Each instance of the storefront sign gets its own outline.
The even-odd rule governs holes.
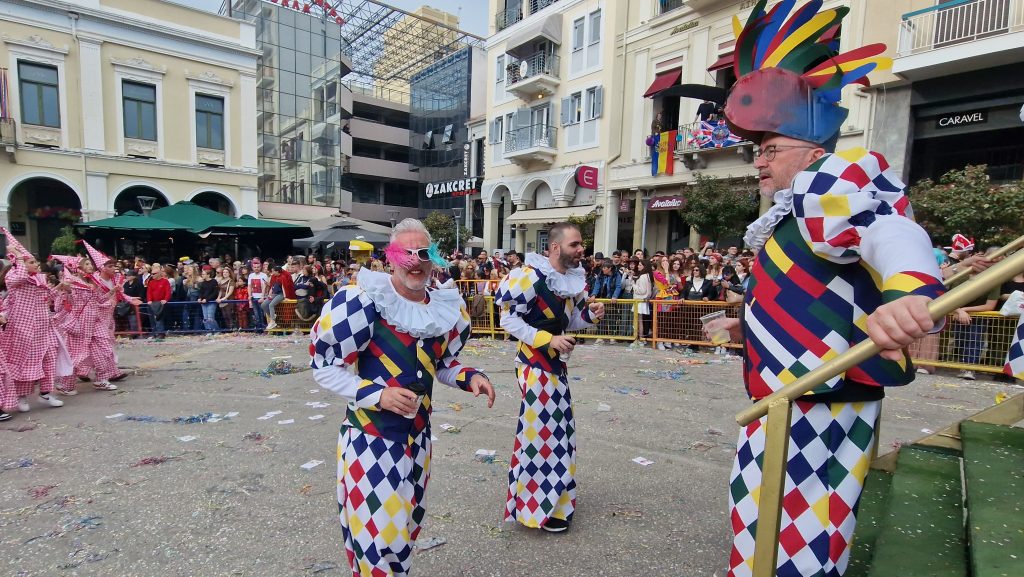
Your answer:
[[[676,26],[671,30],[670,35],[672,35],[686,31],[699,26],[699,20],[694,20],[689,22],[682,24]]]
[[[10,232],[15,236],[26,236],[26,223],[23,221],[11,221],[10,224]]]
[[[464,196],[470,194],[475,193],[479,190],[480,178],[469,178],[435,183],[427,183],[425,187],[425,196],[429,199],[438,196],[450,195],[454,197]]]
[[[463,176],[468,177],[470,172],[471,144],[467,142],[464,144],[463,161]]]
[[[620,199],[618,211],[621,212],[630,212],[632,203],[630,199],[626,198]]]
[[[687,200],[682,196],[672,196],[670,197],[657,197],[653,198],[649,201],[648,210],[675,210],[685,208]]]
[[[986,123],[988,119],[987,111],[974,111],[970,112],[963,112],[944,115],[936,119],[936,128],[947,128],[977,124]]]
[[[599,170],[595,167],[584,165],[582,165],[577,168],[575,175],[575,181],[578,187],[597,190],[599,186]]]

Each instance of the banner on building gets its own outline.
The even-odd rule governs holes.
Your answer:
[[[675,210],[684,208],[686,205],[686,198],[682,196],[672,196],[668,197],[657,197],[651,198],[648,205],[648,209],[652,211],[663,210]]]
[[[652,162],[651,171],[653,177],[659,174],[674,175],[674,155],[677,131],[672,130],[653,135],[648,139],[651,144],[651,158]]]
[[[595,167],[584,165],[577,167],[575,174],[575,181],[578,187],[594,190],[599,189],[599,170]]]

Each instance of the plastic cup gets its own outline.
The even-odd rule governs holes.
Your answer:
[[[415,418],[423,401],[426,391],[426,387],[420,382],[411,383],[407,388],[411,391],[417,394],[416,403],[416,410],[409,414],[404,415],[406,418],[411,419]]]
[[[730,335],[728,329],[724,326],[726,322],[726,311],[720,310],[700,317],[703,326],[713,345],[718,346],[730,342]]]

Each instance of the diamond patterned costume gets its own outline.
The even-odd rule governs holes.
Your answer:
[[[1006,362],[1004,368],[1004,373],[1020,380],[1024,380],[1024,315],[1021,315],[1018,320],[1007,356]]]
[[[429,291],[427,304],[410,302],[396,294],[389,275],[364,269],[359,272],[357,285],[343,287],[324,307],[311,332],[311,363],[317,383],[349,400],[347,414],[341,426],[337,446],[339,515],[349,562],[355,577],[406,576],[410,570],[412,549],[425,514],[423,500],[428,480],[431,449],[429,418],[431,412],[434,380],[466,390],[477,370],[462,365],[456,357],[470,335],[470,320],[457,289]],[[411,418],[378,408],[378,402],[385,387],[408,387],[416,382],[427,388],[415,417]]]
[[[744,380],[750,398],[761,399],[866,339],[866,317],[879,306],[905,295],[939,296],[943,288],[927,234],[911,220],[911,210],[902,185],[880,155],[859,149],[826,155],[795,177],[792,188],[776,194],[776,222],[753,267],[744,310],[745,349]],[[780,535],[777,576],[841,576],[847,566],[857,510],[880,409],[881,387],[908,384],[915,374],[910,361],[895,362],[876,356],[826,383],[795,404]],[[764,417],[740,431],[736,460],[730,478],[730,517],[734,534],[729,576],[750,576],[761,478],[759,460],[764,448]]]
[[[580,267],[563,274],[554,271],[546,257],[529,252],[524,267],[513,269],[501,283],[495,297],[495,303],[502,307],[501,326],[519,340],[516,359],[516,373],[523,397],[508,477],[509,489],[506,504],[505,521],[515,520],[530,528],[539,528],[551,518],[571,521],[575,506],[576,491],[575,472],[575,429],[566,366],[557,351],[548,347],[553,336],[593,325],[586,299],[584,275]]]

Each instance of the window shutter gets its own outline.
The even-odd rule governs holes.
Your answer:
[[[560,120],[561,126],[566,126],[572,123],[572,110],[571,97],[566,97],[561,99]]]
[[[521,108],[516,110],[515,117],[515,128],[517,129],[531,127],[531,108]]]
[[[595,88],[595,97],[594,109],[595,113],[594,118],[601,118],[603,111],[603,87],[599,86]]]

